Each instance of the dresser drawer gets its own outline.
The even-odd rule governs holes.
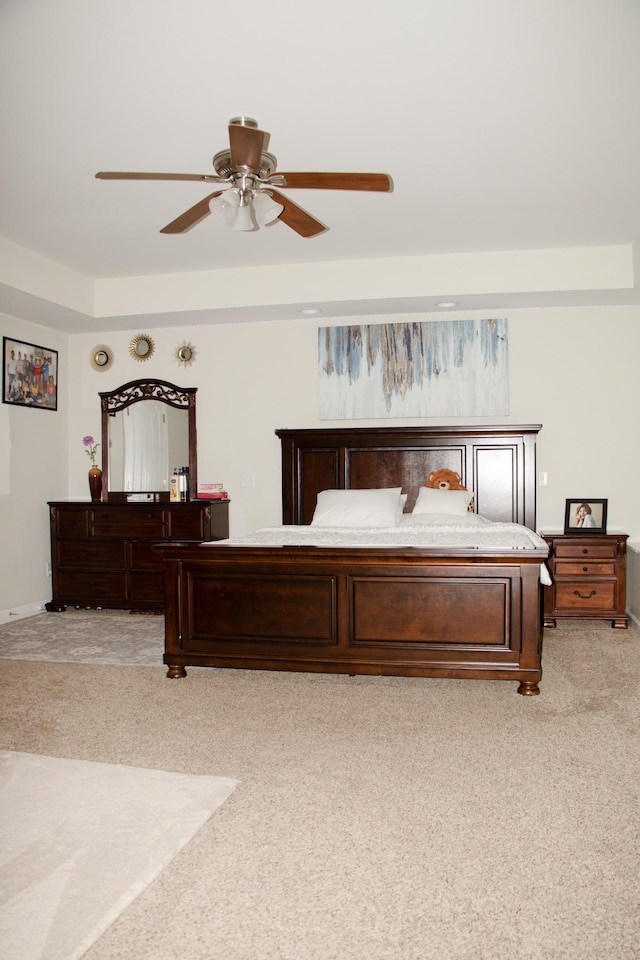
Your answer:
[[[126,575],[115,573],[93,573],[69,571],[60,571],[58,585],[61,599],[70,598],[69,602],[74,603],[84,601],[94,603],[116,601],[126,596]]]
[[[554,575],[557,577],[583,577],[605,576],[614,577],[616,570],[615,562],[595,561],[588,560],[584,562],[572,561],[559,561],[554,564]]]
[[[88,514],[86,509],[76,508],[57,508],[55,511],[55,532],[58,537],[86,537],[88,534]]]
[[[157,573],[149,572],[142,573],[135,570],[131,576],[131,601],[141,603],[153,603],[158,605],[158,607],[162,607],[164,603],[164,595],[163,578],[160,569]]]
[[[120,516],[115,510],[110,516],[108,509],[103,512],[96,512],[92,520],[90,533],[97,538],[155,539],[159,540],[166,539],[167,533],[167,524],[164,511],[136,513],[125,518]]]
[[[60,567],[79,566],[85,568],[92,568],[103,569],[108,568],[125,569],[125,554],[124,543],[118,542],[98,544],[90,540],[67,541],[58,541],[56,545],[58,563]]]
[[[616,610],[616,581],[577,581],[557,581],[555,592],[555,606],[558,611],[580,611],[587,619],[591,611],[606,612],[613,614]]]
[[[593,543],[583,544],[575,543],[564,543],[560,542],[555,545],[555,557],[559,558],[604,559],[615,559],[617,552],[617,546],[615,542]]]
[[[161,541],[134,541],[130,543],[131,557],[131,561],[130,565],[132,570],[141,569],[153,569],[161,571],[162,566],[162,562],[159,556],[155,551],[154,546]]]
[[[170,528],[168,536],[173,540],[196,540],[201,541],[205,539],[204,525],[204,515],[202,511],[194,512],[188,509],[181,511],[176,507],[172,512],[170,518]]]

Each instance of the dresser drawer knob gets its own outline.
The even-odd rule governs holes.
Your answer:
[[[588,595],[585,595],[581,594],[579,590],[575,590],[573,594],[577,596],[580,598],[585,600],[593,597],[596,596],[596,590],[592,590]]]
[[[582,570],[586,573],[587,571],[588,573],[588,568],[587,566],[583,566]]]
[[[588,548],[584,548],[582,552],[583,552],[584,555],[588,554]]]

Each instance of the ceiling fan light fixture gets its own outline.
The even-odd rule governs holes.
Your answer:
[[[251,231],[256,229],[256,224],[253,217],[251,203],[247,202],[245,198],[241,195],[239,205],[237,209],[236,216],[232,224],[232,229],[242,231]]]
[[[285,207],[273,200],[272,196],[265,192],[255,192],[253,198],[253,206],[255,217],[259,227],[263,227],[272,224],[277,220]]]
[[[219,196],[214,198],[210,201],[209,208],[213,214],[222,218],[227,226],[233,226],[236,219],[239,205],[239,198],[238,191],[234,189],[229,189]]]

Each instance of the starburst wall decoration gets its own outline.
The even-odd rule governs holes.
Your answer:
[[[186,367],[190,365],[194,362],[196,354],[196,348],[189,342],[184,341],[175,348],[175,359],[179,365]]]

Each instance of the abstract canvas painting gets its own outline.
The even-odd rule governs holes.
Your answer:
[[[380,418],[504,416],[509,414],[508,324],[507,319],[482,319],[360,325],[320,328],[318,343],[319,365],[319,419],[357,419]]]

